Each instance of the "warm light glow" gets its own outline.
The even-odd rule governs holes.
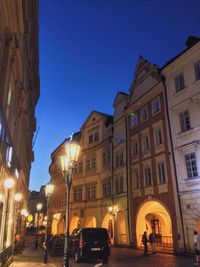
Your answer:
[[[70,167],[70,163],[68,158],[65,156],[61,156],[60,159],[61,159],[61,163],[62,171],[68,171]]]
[[[9,189],[11,189],[14,185],[14,179],[12,178],[7,178],[4,182],[5,187]]]
[[[16,201],[20,201],[22,198],[22,194],[20,193],[16,193],[18,194],[15,194],[14,198]]]
[[[80,145],[78,143],[71,141],[68,144],[67,142],[65,146],[66,154],[66,155],[70,163],[77,162],[80,150]]]
[[[41,210],[43,205],[41,204],[43,203],[38,203],[36,206],[37,211],[40,211]]]
[[[46,217],[45,215],[44,220],[47,221],[47,216]]]
[[[46,197],[50,197],[52,195],[54,188],[54,184],[50,183],[48,183],[47,185],[46,183],[45,189],[45,193]]]
[[[22,215],[26,217],[28,217],[29,214],[27,210],[26,209],[22,209],[21,212]]]
[[[4,195],[0,194],[0,202],[3,202],[3,196]]]
[[[108,206],[108,210],[111,214],[113,210],[113,208],[111,204],[110,204],[109,208]]]

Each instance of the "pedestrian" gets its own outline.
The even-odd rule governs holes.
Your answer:
[[[156,235],[155,230],[152,230],[151,234],[149,236],[149,241],[151,245],[152,254],[156,253],[156,249],[155,245],[156,239]]]
[[[196,232],[198,231],[194,231],[194,235],[193,239],[194,243],[195,255],[195,260],[194,265],[199,265],[200,261],[200,235]]]
[[[145,230],[144,233],[142,236],[142,241],[144,248],[144,255],[147,255],[147,241],[148,243],[147,233]]]

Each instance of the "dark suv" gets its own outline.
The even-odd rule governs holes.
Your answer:
[[[69,248],[70,252],[70,255],[75,257],[75,261],[78,262],[85,259],[103,259],[104,262],[107,262],[110,254],[110,245],[111,245],[107,229],[105,228],[80,228],[73,232],[70,238]]]

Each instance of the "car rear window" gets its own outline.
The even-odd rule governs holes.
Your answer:
[[[106,229],[97,229],[93,228],[95,229],[84,229],[82,233],[83,239],[83,240],[87,241],[90,240],[107,241],[108,239],[108,233]]]

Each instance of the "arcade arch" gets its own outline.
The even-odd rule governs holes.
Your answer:
[[[93,216],[88,216],[90,217],[86,218],[85,223],[85,227],[90,227],[95,228],[96,226],[96,218]]]
[[[109,213],[107,213],[103,219],[102,223],[102,227],[107,229],[109,233],[110,239],[112,244],[114,244],[114,223],[113,216]]]
[[[162,237],[163,241],[165,236],[165,242],[170,243],[168,244],[173,244],[172,235],[172,228],[171,219],[169,213],[166,208],[163,204],[157,201],[153,200],[144,203],[143,203],[139,209],[137,216],[136,223],[136,233],[137,245],[138,247],[141,243],[141,238],[145,230],[146,232],[147,230],[147,234],[150,234],[153,228],[155,230],[158,237]]]
[[[72,233],[75,228],[79,228],[80,226],[80,218],[76,215],[74,215],[71,220],[69,229],[70,235]]]

